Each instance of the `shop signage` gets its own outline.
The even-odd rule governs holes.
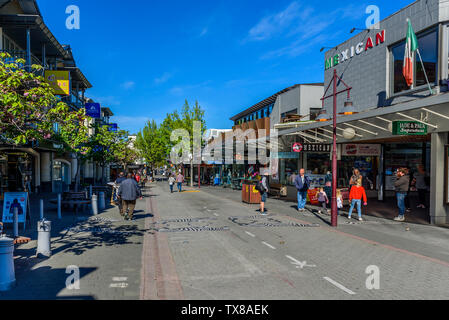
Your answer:
[[[276,155],[278,156],[274,155],[274,158],[279,159],[299,159],[299,153],[295,152],[280,152]]]
[[[427,135],[428,131],[428,127],[424,124],[416,121],[394,121],[393,124],[393,135],[411,136],[412,135]]]
[[[306,152],[325,153],[330,153],[332,149],[332,145],[328,144],[303,144],[303,151]]]
[[[88,103],[85,105],[86,115],[92,118],[99,119],[101,118],[101,107],[99,103]]]
[[[299,153],[302,152],[303,148],[304,148],[302,144],[300,143],[294,143],[292,148],[293,152]]]
[[[379,144],[344,144],[343,146],[342,155],[345,156],[368,156],[372,157],[381,155],[381,145]]]
[[[118,132],[118,124],[108,124],[108,131],[113,132]]]
[[[56,95],[70,95],[70,75],[69,71],[62,71],[46,70],[44,74],[45,78],[45,82],[49,84],[54,90]]]
[[[360,42],[356,45],[343,51],[329,58],[325,62],[325,70],[332,68],[344,62],[353,58],[353,57],[371,49],[374,48],[374,43],[376,47],[377,46],[385,42],[385,30],[380,31],[382,32],[377,33],[374,38],[370,37],[369,36],[365,42]]]
[[[28,193],[24,192],[18,192],[12,193],[8,192],[4,194],[3,213],[2,222],[6,224],[10,224],[14,222],[14,212],[16,207],[18,210],[18,222],[24,224],[24,230],[26,223],[27,218],[29,215],[29,208]]]

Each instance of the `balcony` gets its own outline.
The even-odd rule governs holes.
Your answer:
[[[16,61],[19,59],[24,59],[26,62],[26,51],[16,51],[0,50],[0,52],[8,53],[11,57],[12,58],[6,59],[7,64],[8,63],[11,63]],[[42,62],[36,57],[33,55],[31,55],[31,64],[41,65],[42,67]]]

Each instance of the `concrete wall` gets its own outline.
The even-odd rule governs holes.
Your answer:
[[[445,202],[444,187],[445,181],[445,173],[441,174],[445,167],[445,146],[448,142],[448,133],[432,133],[431,150],[431,189],[430,208],[431,224],[444,224],[449,223],[449,206]]]
[[[385,42],[376,45],[376,35],[380,30],[363,31],[340,45],[335,49],[329,50],[325,55],[325,60],[334,56],[342,52],[362,42],[366,44],[368,36],[372,38],[374,47],[365,51],[365,45],[360,55],[356,54],[351,58],[325,71],[325,88],[332,79],[334,68],[348,85],[354,87],[351,93],[354,106],[361,111],[415,99],[416,97],[390,97],[389,46],[405,40],[407,28],[406,19],[410,18],[416,34],[432,26],[436,26],[440,22],[449,20],[448,0],[421,0],[415,2],[380,22],[380,29],[385,31]],[[339,111],[343,106],[345,95],[340,95],[338,99]],[[325,104],[326,110],[331,111],[332,99],[328,99]],[[429,91],[424,91],[420,95],[427,95]],[[337,88],[342,89],[342,84]]]

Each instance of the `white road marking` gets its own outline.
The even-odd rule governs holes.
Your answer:
[[[324,279],[340,289],[351,295],[355,295],[356,293],[353,292],[337,282],[333,280],[328,277],[324,277]]]
[[[274,250],[275,250],[277,249],[273,246],[265,242],[262,242],[263,244],[270,248]]]
[[[128,283],[111,283],[110,286],[110,288],[121,288],[123,289],[128,287]]]
[[[255,235],[251,233],[246,231],[245,233],[250,236],[254,238],[257,237]]]
[[[129,279],[126,277],[113,277],[112,280],[114,282],[125,282]]]
[[[301,262],[294,258],[288,255],[286,257],[292,261],[292,264],[296,266],[296,268],[300,268],[303,269],[305,267],[309,267],[314,268],[317,266],[315,265],[309,265],[308,266],[307,261]]]
[[[213,214],[217,217],[218,217],[220,216],[216,213]]]

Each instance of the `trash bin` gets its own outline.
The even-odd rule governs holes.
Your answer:
[[[258,182],[259,181],[245,180],[242,185],[242,201],[249,204],[259,204],[261,201],[261,197],[260,192],[256,190],[256,186]]]

